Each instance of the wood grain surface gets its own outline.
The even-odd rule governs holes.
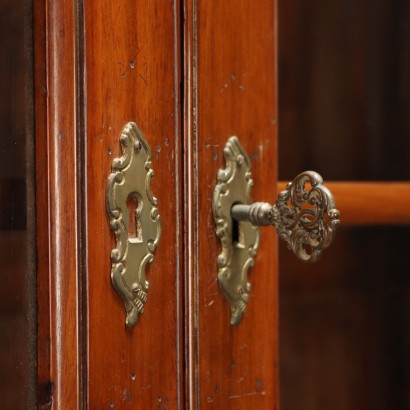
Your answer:
[[[231,328],[229,324],[229,308],[218,288],[216,258],[220,250],[215,236],[211,212],[211,199],[218,169],[223,166],[222,151],[227,138],[236,134],[252,158],[256,197],[273,200],[276,183],[276,5],[267,1],[259,4],[226,2],[219,5],[184,3],[184,52],[181,56],[179,3],[147,2],[142,0],[92,1],[86,3],[47,1],[36,6],[36,67],[38,200],[39,248],[39,379],[44,392],[42,408],[199,408],[278,408],[277,366],[277,262],[276,241],[273,230],[262,233],[262,243],[251,278],[253,289],[247,314],[239,327]],[[144,313],[134,329],[125,329],[125,305],[112,287],[110,254],[115,242],[105,208],[107,178],[111,171],[112,160],[120,155],[119,136],[127,121],[136,121],[153,151],[152,166],[155,172],[152,189],[158,201],[164,231],[153,264],[148,267],[149,297]],[[184,86],[184,139],[180,127],[180,80]]]
[[[37,162],[38,290],[39,320],[38,342],[39,408],[73,409],[128,408],[180,408],[182,404],[182,352],[180,250],[180,159],[181,143],[179,121],[179,7],[177,2],[152,2],[125,0],[114,2],[106,1],[74,2],[52,1],[36,2],[34,23],[35,31],[36,148]],[[110,277],[111,266],[110,255],[115,243],[106,212],[106,185],[113,158],[120,156],[119,136],[127,121],[135,121],[143,132],[153,151],[152,165],[155,175],[152,185],[153,194],[158,197],[163,229],[160,245],[155,253],[155,262],[148,268],[149,298],[143,315],[135,329],[125,329],[125,309],[122,301],[112,287]]]
[[[211,200],[218,170],[224,166],[222,153],[229,136],[236,135],[251,158],[254,183],[254,198],[274,199],[277,175],[276,166],[277,107],[276,102],[276,4],[270,1],[241,1],[207,2],[187,1],[185,13],[185,71],[187,82],[185,86],[185,115],[187,159],[186,188],[187,219],[186,254],[187,311],[188,322],[187,341],[188,378],[187,382],[188,408],[237,409],[276,409],[278,405],[278,389],[277,368],[278,364],[277,263],[276,239],[273,230],[262,231],[260,248],[250,279],[252,290],[247,312],[241,324],[234,328],[230,326],[230,308],[218,288],[216,259],[221,249],[215,235],[211,207]]]
[[[76,58],[74,45],[76,36],[74,5],[70,2],[56,1],[35,2],[34,11],[35,90],[36,126],[37,244],[38,254],[38,354],[39,408],[65,408],[76,409],[80,402],[80,370],[77,351],[79,331],[78,280],[78,239],[77,210],[78,187],[76,171],[78,165],[76,144],[77,138],[76,113]]]
[[[180,370],[183,366],[181,312],[180,234],[179,159],[181,144],[179,121],[179,73],[178,6],[176,2],[132,0],[111,1],[107,0],[93,0],[85,3],[85,67],[86,71],[87,185],[87,229],[88,265],[89,405],[91,409],[111,408],[128,409],[182,408]],[[154,254],[154,261],[147,269],[147,279],[150,284],[145,310],[134,328],[125,328],[125,310],[123,302],[112,286],[110,277],[111,267],[110,255],[115,243],[106,211],[106,186],[113,158],[121,156],[119,138],[123,127],[128,120],[136,122],[151,147],[152,153],[152,165],[155,175],[152,181],[152,192],[159,202],[158,207],[162,222],[162,233],[159,245]]]

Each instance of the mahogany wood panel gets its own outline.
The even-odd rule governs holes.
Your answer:
[[[347,181],[345,182],[325,182],[327,187],[333,192],[336,201],[337,207],[341,213],[341,223],[344,225],[355,225],[410,224],[410,183],[398,182],[361,182]],[[278,191],[283,190],[287,184],[282,181],[278,183]]]
[[[36,166],[38,286],[38,354],[39,408],[65,408],[76,409],[80,402],[80,371],[77,351],[79,324],[78,320],[79,306],[77,302],[78,290],[78,250],[77,201],[78,189],[76,170],[78,165],[76,143],[77,138],[76,115],[76,57],[74,45],[76,40],[75,17],[75,8],[73,2],[47,0],[34,3],[35,96],[36,118]]]
[[[185,103],[186,147],[187,151],[186,196],[187,211],[186,266],[188,331],[187,340],[188,408],[241,409],[277,409],[278,403],[277,355],[278,343],[278,300],[276,239],[273,230],[262,231],[260,249],[250,276],[252,291],[246,315],[238,327],[230,327],[230,308],[218,287],[216,258],[221,249],[215,234],[211,208],[211,200],[218,170],[224,165],[222,153],[227,139],[233,135],[238,136],[242,144],[251,157],[254,183],[254,198],[273,200],[276,189],[277,88],[276,77],[276,4],[272,1],[250,1],[200,2],[189,0],[185,2]]]
[[[177,2],[134,0],[93,0],[85,2],[85,51],[87,154],[87,239],[88,255],[89,403],[90,409],[112,408],[127,409],[182,408],[182,349],[180,257],[179,252],[181,248],[179,165],[180,146],[181,142],[179,126],[179,40],[178,35],[179,19]],[[110,255],[115,243],[106,212],[106,186],[113,159],[121,155],[119,137],[123,127],[127,121],[135,121],[152,149],[152,168],[155,173],[152,183],[152,191],[159,201],[158,207],[162,222],[162,233],[159,245],[154,254],[154,262],[148,266],[147,276],[150,286],[145,310],[134,328],[125,328],[125,311],[123,302],[112,286],[110,277],[111,267]]]

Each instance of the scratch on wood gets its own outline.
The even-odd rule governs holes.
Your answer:
[[[171,171],[170,161],[169,154],[168,150],[167,149],[165,152],[166,153],[167,161],[167,166],[170,173]],[[173,156],[173,152],[172,151],[171,156]]]
[[[228,88],[228,83],[224,83],[222,88],[220,90],[221,94],[224,90],[224,89]]]
[[[161,147],[159,146],[157,146],[155,152],[156,160],[160,159],[159,158],[159,154],[161,151]]]
[[[137,75],[143,80],[146,85],[148,85],[146,78],[145,78],[140,74]]]
[[[251,392],[240,394],[229,395],[228,398],[229,399],[235,399],[244,397],[248,397],[257,395],[261,394],[260,395],[264,396],[266,395],[266,391],[257,392],[255,391],[256,392]]]
[[[237,381],[238,384],[240,384],[244,379],[245,381],[246,375],[242,375]]]
[[[217,285],[217,281],[216,280],[212,280],[212,282],[208,282],[207,291],[207,295],[209,296],[212,294],[208,293],[208,292]]]
[[[263,154],[264,146],[265,145],[261,144],[259,146],[260,156],[262,160],[263,158]]]
[[[217,279],[216,275],[210,275],[207,283],[207,290],[208,290],[213,286],[216,284],[217,284]]]
[[[122,401],[126,401],[130,403],[132,403],[132,396],[128,389],[124,389],[122,393]]]

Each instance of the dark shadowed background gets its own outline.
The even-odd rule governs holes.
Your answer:
[[[279,178],[288,181],[305,169],[317,170],[327,180],[368,181],[409,181],[410,174],[410,1],[372,0],[348,1],[336,0],[279,0]],[[317,265],[306,265],[296,260],[282,243],[280,251],[280,374],[282,410],[408,410],[410,406],[410,272],[408,250],[410,230],[408,226],[346,227],[342,225],[333,244]],[[379,203],[369,203],[368,207],[389,207],[381,194]]]

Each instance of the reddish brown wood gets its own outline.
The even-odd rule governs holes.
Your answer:
[[[77,301],[77,213],[76,200],[77,196],[76,161],[76,99],[75,72],[76,62],[74,46],[75,38],[75,7],[71,2],[55,1],[36,2],[34,27],[35,33],[35,65],[37,188],[37,217],[39,333],[38,348],[40,397],[38,406],[48,408],[53,402],[53,408],[77,408],[79,401],[79,367],[77,353],[78,306]]]
[[[230,136],[237,135],[252,159],[255,198],[274,199],[276,183],[276,140],[277,132],[276,75],[276,3],[271,1],[248,1],[200,2],[190,0],[185,2],[185,64],[186,72],[185,95],[187,99],[185,103],[186,146],[187,150],[186,199],[187,219],[186,253],[187,311],[188,319],[187,342],[188,385],[187,389],[189,408],[242,409],[277,409],[278,403],[277,264],[276,240],[273,230],[263,231],[260,249],[250,279],[253,287],[248,309],[242,323],[236,328],[230,327],[230,308],[218,288],[216,259],[220,249],[214,230],[211,208],[211,201],[218,169],[224,165],[222,154],[225,143]]]
[[[332,191],[336,201],[337,207],[341,213],[341,223],[344,225],[365,225],[410,224],[410,184],[402,182],[364,182],[346,181],[344,182],[326,182],[326,186]],[[286,182],[278,182],[278,190],[282,190],[286,187]]]
[[[277,409],[277,294],[276,241],[273,231],[263,233],[261,246],[251,278],[253,291],[247,314],[240,326],[234,329],[229,327],[229,308],[216,284],[216,257],[220,250],[214,234],[210,202],[217,171],[223,164],[221,153],[228,137],[236,133],[252,158],[256,197],[273,200],[273,192],[263,187],[276,182],[276,64],[275,5],[268,1],[259,4],[226,2],[218,6],[187,1],[185,5],[185,75],[180,77],[179,5],[175,3],[122,0],[118,2],[103,0],[84,3],[84,21],[81,2],[48,2],[36,6],[36,61],[38,201],[44,207],[38,207],[39,285],[39,379],[42,386],[50,386],[48,398],[55,408],[147,408],[250,408]],[[163,226],[162,238],[148,273],[150,292],[145,311],[134,329],[125,329],[123,303],[112,287],[110,279],[110,253],[114,243],[105,208],[107,179],[113,158],[120,154],[119,135],[125,123],[131,120],[137,122],[153,150],[153,192],[158,197]],[[185,83],[185,138],[183,143],[179,123],[179,80]],[[182,294],[182,242],[184,238],[185,294]],[[183,337],[182,300],[184,296],[186,311],[185,346]],[[182,169],[184,169],[185,198],[182,202]],[[181,153],[183,144],[186,154],[182,161]],[[182,371],[186,364],[186,384]]]
[[[89,406],[96,409],[105,408],[126,409],[182,408],[182,371],[183,365],[181,309],[181,224],[180,212],[181,206],[179,174],[181,145],[179,122],[179,19],[177,2],[123,0],[114,2],[109,0],[92,0],[85,3],[86,66],[87,190],[87,217],[89,332]],[[135,121],[143,133],[153,152],[152,165],[155,175],[152,181],[152,191],[158,199],[163,231],[154,261],[148,268],[149,294],[145,309],[134,329],[125,328],[125,310],[123,302],[112,286],[110,276],[111,268],[110,253],[114,246],[114,236],[109,227],[109,219],[106,213],[106,186],[113,158],[120,156],[119,136],[126,121]]]

